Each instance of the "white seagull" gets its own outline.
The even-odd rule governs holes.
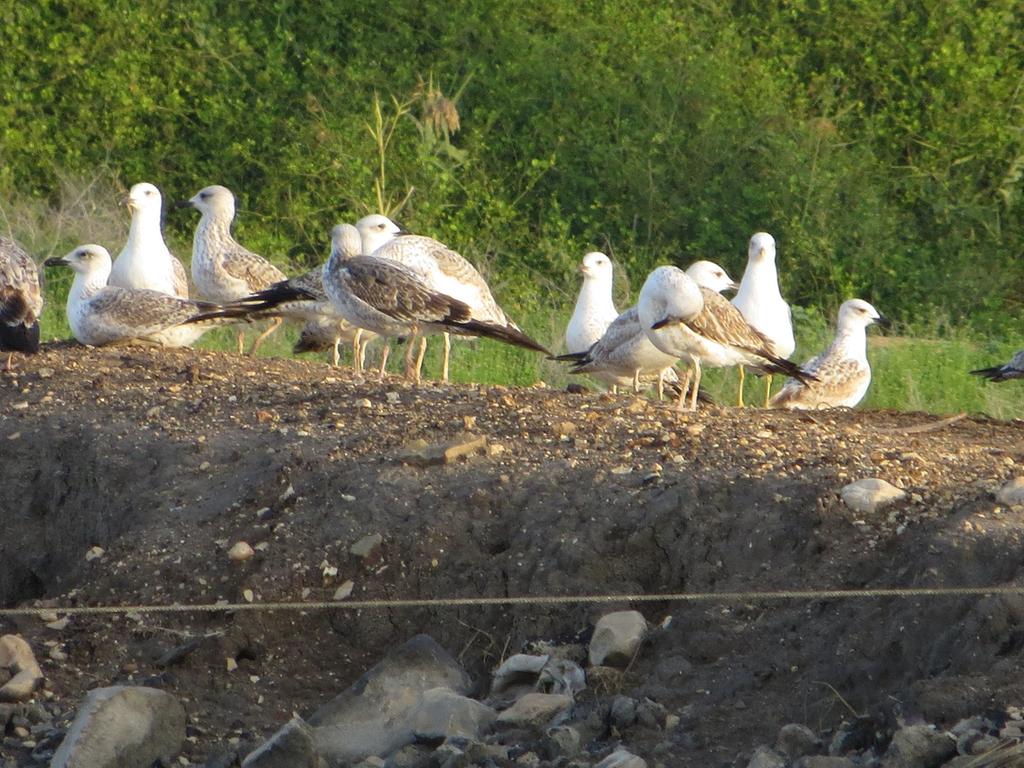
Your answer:
[[[504,312],[494,299],[486,282],[472,264],[459,254],[433,238],[408,234],[386,216],[374,214],[361,219],[355,224],[362,241],[362,254],[402,263],[420,277],[428,287],[440,294],[465,303],[469,308],[472,320],[486,325],[495,333],[501,328],[503,341],[549,355],[545,348],[525,334]],[[448,381],[450,341],[446,332],[442,372],[442,382]],[[482,334],[494,337],[492,333]],[[422,362],[422,348],[419,357]]]
[[[579,270],[583,276],[583,281],[574,310],[565,331],[566,350],[570,354],[586,352],[602,337],[607,329],[620,316],[612,299],[613,281],[613,266],[608,256],[600,252],[589,252],[583,258]]]
[[[231,191],[221,185],[212,185],[201,190],[189,200],[177,203],[177,207],[194,207],[202,214],[194,235],[191,269],[197,292],[201,298],[220,305],[241,299],[287,279],[284,273],[264,258],[248,250],[235,241],[229,230],[235,215],[235,199]],[[282,317],[275,317],[268,328],[255,340],[249,355],[255,355],[260,345],[282,322]],[[237,338],[239,354],[244,350],[244,330],[239,329]]]
[[[170,347],[189,346],[207,330],[211,324],[187,324],[198,312],[216,309],[215,305],[183,299],[155,290],[124,288],[107,284],[111,269],[111,259],[107,250],[100,245],[89,244],[78,247],[63,257],[49,258],[43,266],[66,266],[74,270],[75,276],[67,298],[67,319],[73,335],[82,344],[94,346],[133,342],[144,342]]]
[[[142,182],[133,185],[124,201],[131,213],[131,222],[127,242],[114,262],[109,281],[110,285],[128,288],[157,290],[170,295],[188,298],[188,282],[185,268],[166,246],[161,231],[162,195],[153,184]]]
[[[651,342],[665,354],[678,358],[689,358],[694,378],[689,409],[695,409],[702,365],[721,367],[733,365],[748,365],[759,371],[784,373],[799,379],[807,378],[807,374],[794,364],[775,355],[767,338],[748,323],[736,308],[715,291],[700,286],[688,275],[675,266],[663,266],[656,269],[649,275],[641,290],[637,306],[641,325]]]
[[[871,381],[871,371],[866,355],[866,328],[874,322],[886,328],[892,324],[870,304],[860,299],[852,299],[843,303],[839,309],[836,336],[830,347],[824,352],[805,363],[802,368],[816,378],[804,384],[790,378],[769,404],[772,408],[810,409],[856,406],[866,394]]]
[[[679,380],[674,367],[679,357],[661,352],[650,340],[640,322],[638,309],[634,306],[616,318],[600,339],[584,352],[559,356],[554,359],[571,361],[574,365],[570,373],[585,373],[613,386],[632,386],[635,393],[640,391],[641,383],[654,379],[657,384],[659,399],[663,397],[664,385],[668,384],[677,389]],[[716,292],[735,288],[735,284],[722,267],[709,261],[697,261],[685,271],[699,285]]]
[[[789,358],[795,349],[791,310],[781,295],[776,264],[776,247],[774,238],[768,233],[758,232],[751,237],[748,249],[748,261],[736,295],[732,301],[750,325],[763,334],[770,341],[772,353],[779,358]],[[739,373],[740,379],[738,395],[738,405],[743,406],[744,367],[740,364]],[[765,402],[767,406],[771,391],[772,377],[770,372],[767,376]]]
[[[293,349],[295,353],[331,349],[334,366],[339,363],[339,344],[344,341],[353,344],[354,366],[360,372],[365,354],[364,344],[376,338],[376,334],[353,326],[336,312],[324,289],[323,278],[325,265],[321,265],[299,276],[275,283],[268,288],[235,301],[224,304],[220,310],[210,313],[209,317],[243,316],[250,320],[279,317],[305,321],[300,338]],[[361,241],[357,231],[350,225],[337,225],[332,231],[332,254],[338,254],[340,258],[349,258],[360,254]]]
[[[39,318],[43,307],[43,301],[36,264],[24,249],[11,238],[0,236],[0,349],[9,352],[4,371],[12,368],[13,352],[35,353],[39,350],[40,342]]]
[[[971,374],[980,376],[992,382],[1002,382],[1007,380],[1024,378],[1024,350],[1017,352],[1008,363],[987,368],[979,369],[970,371]]]

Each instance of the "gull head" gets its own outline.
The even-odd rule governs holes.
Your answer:
[[[122,200],[132,213],[139,211],[160,210],[162,203],[162,197],[160,192],[156,186],[147,182],[141,182],[132,186],[128,195]]]
[[[585,280],[592,279],[604,279],[611,280],[613,270],[612,263],[608,256],[600,252],[589,252],[583,258],[579,269],[583,275]]]
[[[356,227],[346,222],[335,226],[331,233],[331,258],[338,258],[346,260],[359,256],[362,252],[362,240]]]
[[[225,218],[230,221],[234,218],[235,210],[235,199],[233,193],[228,189],[220,185],[212,185],[204,188],[187,201],[176,203],[176,207],[192,207],[196,209],[204,216],[209,216],[220,219]]]
[[[360,219],[355,226],[361,238],[362,254],[367,255],[371,254],[383,245],[400,235],[408,233],[387,217],[380,214],[371,214]]]
[[[840,307],[838,315],[838,325],[839,329],[848,328],[863,327],[876,323],[885,328],[891,327],[891,321],[880,313],[868,302],[858,299],[852,299],[843,303]]]
[[[696,261],[686,269],[686,274],[690,276],[699,286],[707,288],[716,292],[721,292],[727,290],[736,290],[738,286],[721,266],[707,260]]]
[[[53,257],[43,262],[45,267],[62,266],[69,267],[77,273],[85,275],[105,270],[109,274],[111,267],[111,258],[108,251],[104,247],[94,244],[86,244],[77,247],[63,257]]]
[[[776,252],[776,247],[774,238],[769,234],[765,232],[758,232],[751,237],[748,250],[748,261],[750,264],[759,263],[774,263]]]
[[[638,300],[638,309],[642,327],[655,329],[669,323],[691,318],[703,310],[704,302],[699,286],[690,276],[675,266],[661,266],[650,273],[641,289]]]

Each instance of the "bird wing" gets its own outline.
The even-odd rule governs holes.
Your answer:
[[[467,304],[431,290],[413,272],[396,262],[381,258],[361,256],[346,261],[341,269],[345,288],[354,296],[378,311],[398,321],[407,323],[438,322],[463,322],[469,320],[471,315]]]
[[[185,299],[189,298],[189,292],[188,273],[180,260],[172,254],[170,255],[173,273],[173,285],[176,296]]]
[[[772,346],[768,338],[751,326],[736,307],[715,291],[701,287],[701,291],[704,301],[704,308],[693,317],[684,321],[694,332],[706,338],[726,346],[736,347],[763,356],[766,352],[770,357]]]
[[[89,300],[89,312],[93,323],[114,335],[129,338],[144,337],[183,323],[201,309],[213,305],[204,305],[157,291],[145,289],[130,289],[113,286],[107,286]]]
[[[0,237],[0,321],[13,325],[18,324],[33,325],[42,311],[43,301],[40,285],[37,266],[28,253],[10,238]]]
[[[251,292],[261,291],[275,283],[287,280],[287,276],[279,269],[264,258],[239,246],[237,246],[223,254],[222,262],[225,272],[232,277],[244,281]]]

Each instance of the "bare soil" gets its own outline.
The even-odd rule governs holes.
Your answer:
[[[1024,508],[999,507],[993,493],[1024,465],[1024,425],[971,418],[921,432],[936,416],[891,412],[788,413],[713,407],[688,415],[636,397],[503,387],[360,382],[347,370],[296,360],[246,358],[194,350],[92,349],[57,343],[0,376],[0,605],[154,604],[331,599],[341,582],[354,581],[353,599],[1020,584],[1024,565]],[[857,711],[889,724],[921,717],[936,723],[1024,701],[1020,664],[1024,637],[1024,599],[1013,596],[636,604],[656,629],[623,676],[591,687],[592,703],[611,692],[652,698],[682,718],[677,729],[602,734],[665,766],[745,765],[754,745],[773,742],[780,725],[796,721],[822,731]],[[296,713],[308,716],[399,642],[426,631],[458,657],[484,689],[499,660],[538,641],[584,642],[594,619],[625,604],[75,616],[55,630],[36,617],[0,619],[0,633],[21,632],[43,663],[50,707],[68,715],[91,687],[144,680],[181,698],[193,722],[185,755],[198,764],[220,749],[255,745]],[[873,515],[857,515],[839,500],[841,486],[863,477],[881,477],[907,490],[908,498]],[[487,437],[488,451],[438,466],[414,466],[399,458],[415,439],[436,445],[466,432]],[[352,543],[378,532],[384,542],[368,560],[349,554]],[[235,564],[226,553],[237,540],[257,548],[253,559]],[[177,660],[165,656],[193,638],[203,638]]]

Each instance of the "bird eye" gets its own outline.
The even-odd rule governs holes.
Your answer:
[[[206,199],[210,196],[210,193],[206,192],[202,192],[199,196],[200,198],[205,200]]]

